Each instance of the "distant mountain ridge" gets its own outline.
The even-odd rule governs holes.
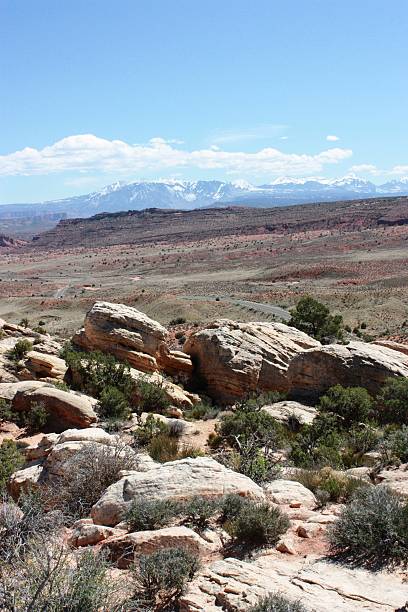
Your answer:
[[[10,204],[0,206],[0,219],[16,215],[26,215],[31,216],[49,213],[62,213],[71,218],[83,218],[104,212],[117,212],[125,210],[143,210],[149,208],[188,210],[199,208],[220,207],[231,205],[258,207],[271,207],[306,203],[321,202],[401,195],[408,195],[408,177],[391,181],[379,186],[369,181],[352,175],[335,179],[321,179],[309,178],[305,179],[279,178],[270,183],[257,186],[244,181],[226,182],[215,180],[188,181],[180,180],[138,181],[130,183],[116,182],[96,192],[64,199],[32,204]]]

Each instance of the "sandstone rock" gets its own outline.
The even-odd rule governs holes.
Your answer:
[[[81,442],[85,441],[89,442],[98,443],[109,445],[113,445],[117,443],[117,436],[110,434],[103,429],[96,427],[81,429],[68,429],[61,433],[57,439],[56,443],[61,444],[68,442],[78,441]]]
[[[376,481],[388,487],[408,499],[408,464],[403,464],[397,468],[391,469],[385,469],[380,472],[377,476]]]
[[[226,468],[209,457],[198,457],[169,462],[146,472],[135,473],[123,478],[109,487],[99,501],[93,506],[91,514],[95,523],[112,526],[118,524],[122,519],[132,500],[136,498],[151,499],[164,499],[185,500],[197,495],[209,498],[217,498],[230,493],[261,500],[265,498],[262,489],[247,477]]]
[[[177,526],[148,531],[144,531],[131,533],[112,539],[107,540],[101,549],[109,551],[109,558],[117,563],[118,567],[122,569],[126,568],[143,554],[150,554],[159,550],[172,547],[181,548],[187,550],[201,558],[209,557],[214,551],[214,546],[210,544],[191,529],[184,526]]]
[[[279,505],[288,505],[294,502],[301,502],[302,507],[310,509],[316,507],[317,501],[313,493],[299,482],[290,480],[281,480],[279,479],[267,484],[264,489],[267,499]]]
[[[18,390],[13,399],[12,404],[13,409],[19,411],[27,411],[37,404],[42,404],[49,414],[49,422],[46,424],[53,430],[59,432],[71,427],[85,428],[97,420],[97,416],[94,410],[96,400],[80,393],[70,392],[63,391],[52,386],[43,386],[32,389]]]
[[[44,477],[44,470],[41,462],[37,462],[13,473],[8,483],[8,489],[13,499],[18,499],[21,493],[38,488]]]
[[[126,532],[124,530],[103,526],[93,524],[91,520],[90,523],[84,523],[79,521],[73,525],[73,531],[68,541],[70,545],[74,547],[91,546],[96,544],[111,537],[123,536]]]
[[[384,572],[378,573],[333,564],[320,560],[308,560],[275,554],[261,557],[255,562],[251,563],[231,558],[214,562],[189,584],[186,592],[181,597],[180,612],[217,612],[221,609],[237,612],[245,612],[261,598],[272,592],[281,592],[294,601],[301,601],[308,610],[316,612],[392,612],[403,607],[407,599],[407,587],[398,576]]]
[[[47,386],[47,383],[40,381],[17,381],[19,382],[5,383],[0,383],[0,398],[5,400],[12,401],[17,393],[21,393],[30,392],[43,387]]]
[[[28,353],[25,362],[25,366],[32,374],[35,379],[49,378],[54,379],[62,380],[67,370],[66,364],[64,360],[54,355],[48,355],[33,350]]]
[[[289,386],[292,395],[314,397],[324,392],[330,387],[336,384],[340,384],[347,387],[352,386],[362,386],[375,396],[388,377],[408,376],[408,356],[386,347],[360,342],[351,342],[347,345],[329,345],[311,349],[295,356],[291,361],[288,371]]]
[[[262,410],[266,412],[275,419],[283,423],[287,423],[291,417],[294,417],[300,425],[307,424],[311,424],[317,414],[316,408],[299,403],[300,402],[286,400],[262,407]]]
[[[406,355],[408,355],[408,344],[402,344],[394,341],[388,340],[383,339],[385,340],[378,339],[380,340],[376,340],[372,343],[374,344],[388,348],[402,353]]]
[[[220,402],[230,403],[246,395],[252,391],[265,391],[274,390],[285,391],[289,389],[287,375],[289,362],[298,354],[313,347],[320,347],[320,343],[294,328],[278,323],[235,323],[231,321],[220,321],[212,327],[193,333],[185,343],[184,350],[191,355],[197,375],[203,378],[207,387],[207,393]]]
[[[87,314],[85,319],[84,328],[75,334],[73,342],[79,346],[88,350],[99,350],[113,354],[120,359],[128,362],[132,367],[145,373],[149,373],[161,370],[171,375],[190,375],[192,371],[192,365],[190,356],[180,351],[170,351],[166,345],[168,333],[164,327],[136,309],[122,304],[116,304],[105,302],[96,302]]]

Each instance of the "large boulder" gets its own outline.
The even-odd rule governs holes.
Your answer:
[[[264,406],[262,407],[262,411],[266,412],[276,420],[283,423],[288,423],[290,419],[294,419],[301,425],[308,424],[312,424],[313,421],[317,414],[317,409],[311,406],[305,405],[295,401],[284,400],[286,401],[277,402],[273,404]]]
[[[351,342],[346,345],[335,344],[314,348],[299,354],[292,359],[288,371],[289,388],[293,396],[314,397],[324,392],[330,387],[337,384],[345,386],[360,386],[364,387],[373,394],[377,393],[389,377],[408,376],[408,356],[389,348],[370,343],[356,342]]]
[[[280,323],[237,323],[222,319],[211,327],[192,334],[185,343],[184,349],[192,358],[196,375],[202,379],[206,386],[207,393],[219,402],[231,403],[252,391],[289,391],[287,372],[290,361],[297,355],[311,348],[320,348],[320,343],[299,330]]]
[[[265,491],[267,499],[279,505],[288,505],[294,503],[300,503],[301,506],[305,508],[312,509],[317,506],[317,501],[313,493],[299,482],[290,480],[278,479],[266,484]]]
[[[133,367],[144,372],[153,372],[160,369],[173,375],[179,371],[190,373],[192,368],[191,362],[188,356],[179,352],[169,351],[166,346],[168,332],[162,325],[136,309],[125,305],[105,302],[96,302],[86,316],[83,328],[72,337],[75,344],[87,350],[99,350],[110,353],[127,362]]]
[[[175,526],[154,530],[150,530],[131,533],[110,539],[106,540],[102,548],[103,551],[108,551],[109,559],[116,562],[119,568],[125,569],[142,555],[151,554],[164,548],[181,548],[188,551],[201,558],[205,558],[212,554],[214,547],[191,529],[184,526]]]
[[[65,374],[68,369],[64,360],[56,356],[42,353],[35,350],[28,352],[25,362],[25,367],[32,375],[34,379],[42,379],[46,378],[63,380]]]
[[[114,526],[120,522],[133,499],[140,498],[146,500],[164,499],[183,500],[198,496],[209,498],[219,498],[227,494],[233,493],[260,500],[264,499],[264,494],[261,488],[247,477],[228,469],[209,457],[197,457],[184,459],[166,463],[146,472],[135,472],[127,475],[109,487],[98,502],[93,506],[91,514],[95,524]]]
[[[23,387],[15,393],[12,402],[12,408],[17,411],[28,411],[37,405],[42,405],[49,414],[47,425],[50,429],[56,432],[60,432],[72,427],[79,428],[86,428],[97,420],[97,415],[94,409],[96,404],[96,400],[80,393],[63,391],[51,385],[47,385],[31,388],[27,384],[27,389]]]
[[[400,576],[385,572],[370,572],[366,570],[343,566],[318,559],[312,560],[292,557],[288,560],[287,556],[276,553],[261,557],[252,563],[231,558],[217,561],[208,567],[189,584],[180,601],[180,612],[219,612],[220,609],[237,612],[245,612],[271,592],[280,592],[293,601],[301,601],[308,610],[315,612],[393,612],[397,610],[404,610],[408,595],[406,586]]]
[[[25,392],[29,393],[40,388],[48,386],[46,382],[42,381],[20,381],[16,382],[5,382],[0,383],[0,399],[4,399],[8,401],[13,401],[15,397],[18,393],[24,394]]]

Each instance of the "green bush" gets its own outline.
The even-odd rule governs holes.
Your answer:
[[[108,386],[102,390],[97,407],[97,411],[100,416],[105,419],[124,420],[129,419],[131,412],[128,400],[124,394],[119,388],[112,386]]]
[[[11,402],[8,401],[2,398],[0,398],[0,422],[5,421],[13,421],[15,418],[15,413],[12,409],[11,406]]]
[[[340,315],[331,315],[328,307],[309,296],[305,296],[299,300],[295,308],[290,311],[291,318],[288,324],[310,335],[324,343],[330,341],[343,339],[342,327],[343,321]]]
[[[24,464],[24,457],[18,449],[16,443],[12,440],[4,440],[0,446],[0,495],[5,491],[7,483],[11,475]]]
[[[192,580],[199,568],[199,562],[196,556],[181,548],[166,548],[149,555],[144,555],[140,557],[139,565],[134,568],[134,578],[136,586],[135,593],[135,603],[138,607],[136,609],[166,610],[175,609],[170,607],[182,593],[188,581]]]
[[[239,543],[251,546],[256,545],[268,545],[272,546],[277,543],[281,535],[285,533],[290,525],[289,518],[277,507],[273,507],[266,503],[247,502],[235,518],[225,525],[226,529],[235,539]]]
[[[380,419],[382,423],[392,423],[404,425],[408,425],[408,378],[399,377],[399,378],[388,379],[388,380],[377,397],[377,407]]]
[[[340,385],[335,385],[329,389],[320,399],[318,407],[321,411],[330,412],[339,416],[342,420],[343,427],[348,427],[354,423],[365,422],[371,416],[373,408],[373,401],[367,390],[361,387],[353,387],[345,388]]]
[[[294,601],[279,593],[273,593],[263,598],[254,606],[248,608],[247,612],[307,612],[307,610],[300,601]]]
[[[142,378],[136,382],[134,395],[136,396],[136,402],[139,413],[148,412],[153,412],[161,414],[167,411],[171,404],[169,399],[165,391],[163,384],[151,382],[144,378]]]
[[[228,522],[235,518],[242,511],[244,507],[248,502],[245,498],[237,494],[229,494],[220,499],[219,505],[221,514],[220,517],[222,523]]]
[[[43,402],[36,402],[31,405],[29,410],[25,412],[19,414],[21,427],[22,426],[26,427],[30,433],[35,433],[39,432],[43,429],[47,422],[49,417],[49,413],[47,411]]]
[[[152,438],[148,445],[147,450],[152,459],[158,462],[162,463],[190,457],[194,458],[203,455],[203,452],[199,449],[192,446],[181,446],[178,438],[165,433],[162,433]]]
[[[399,429],[393,429],[387,432],[386,433],[378,448],[382,456],[382,464],[408,463],[408,426],[404,425]]]
[[[200,531],[204,530],[209,524],[212,518],[220,512],[220,501],[216,499],[209,499],[202,497],[194,497],[183,503],[181,508],[181,512],[184,516],[185,522],[190,526]]]
[[[205,420],[212,419],[216,418],[220,411],[220,409],[205,402],[200,402],[192,407],[192,408],[184,411],[184,418],[188,420]]]
[[[180,504],[171,500],[154,500],[134,499],[131,504],[126,514],[125,519],[128,526],[131,531],[141,531],[158,529],[167,525],[176,517],[180,515]]]
[[[339,416],[329,413],[322,413],[317,415],[312,424],[308,425],[304,425],[299,433],[292,442],[291,447],[290,458],[295,466],[310,469],[317,469],[328,465],[332,467],[339,468],[343,467],[342,449],[345,444],[345,434],[341,429]]]
[[[327,502],[346,502],[350,500],[355,491],[364,486],[369,486],[369,484],[359,478],[350,477],[345,474],[334,471],[329,466],[320,470],[301,470],[296,472],[293,479],[299,482],[312,491],[319,500]]]
[[[337,521],[328,530],[327,535],[331,551],[338,558],[358,565],[370,567],[374,569],[389,565],[408,565],[408,504],[402,501],[400,496],[383,486],[365,487],[358,490],[350,503],[345,507]]]
[[[136,446],[146,446],[156,437],[162,434],[170,435],[168,424],[155,417],[150,413],[145,421],[133,433],[133,435]]]
[[[14,347],[8,352],[8,355],[11,360],[15,362],[19,362],[21,360],[26,357],[27,353],[33,349],[32,343],[26,339],[18,340]]]

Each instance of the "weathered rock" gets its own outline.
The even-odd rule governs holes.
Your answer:
[[[47,383],[40,381],[17,381],[19,382],[5,383],[0,383],[0,398],[10,401],[14,400],[17,393],[28,393],[37,389],[47,386]]]
[[[99,443],[109,445],[115,445],[118,440],[117,436],[110,434],[103,429],[98,427],[91,427],[93,428],[79,429],[70,429],[66,430],[60,434],[56,442],[58,444],[62,444],[68,442],[78,441],[81,442],[85,441],[95,443]]]
[[[96,404],[96,400],[80,393],[63,391],[52,386],[46,386],[36,387],[32,390],[17,390],[12,401],[12,408],[17,411],[30,411],[35,405],[42,404],[49,415],[48,427],[56,432],[60,432],[70,427],[85,428],[97,420],[97,416],[94,410]]]
[[[262,410],[266,412],[278,421],[286,424],[292,417],[300,424],[311,424],[317,414],[316,408],[302,404],[298,402],[286,400],[262,407]]]
[[[160,385],[170,403],[174,406],[184,408],[191,408],[196,404],[200,402],[200,398],[197,394],[191,393],[182,388],[182,387],[167,380],[158,372],[148,374],[131,368],[130,372],[132,377],[136,382],[142,380]],[[138,397],[138,393],[136,388],[133,400],[137,405]]]
[[[92,524],[92,521],[86,523],[82,521],[77,521],[73,526],[73,531],[69,539],[69,544],[74,547],[90,546],[94,545],[111,537],[123,536],[126,532],[123,530],[110,527]]]
[[[196,374],[204,380],[209,395],[216,399],[227,403],[243,397],[252,391],[265,391],[274,390],[285,391],[289,389],[287,375],[288,365],[295,356],[313,347],[320,347],[320,343],[297,329],[278,323],[238,323],[224,320],[215,323],[213,327],[196,332],[189,337],[184,346],[184,350],[192,356]]]
[[[378,339],[380,340],[376,340],[372,343],[374,344],[388,348],[402,353],[406,355],[408,355],[408,344],[404,344],[400,343],[390,340],[386,340]]]
[[[180,612],[217,612],[221,609],[237,612],[244,612],[257,603],[259,599],[266,596],[271,592],[280,592],[294,601],[301,601],[307,609],[316,612],[393,612],[398,609],[403,609],[407,599],[407,587],[398,576],[387,573],[376,573],[329,563],[321,560],[305,560],[277,553],[259,558],[254,564],[231,558],[214,562],[189,584],[186,592],[181,596]]]
[[[351,342],[347,345],[329,345],[311,349],[294,357],[290,363],[288,373],[289,385],[292,395],[297,396],[314,397],[324,392],[330,387],[336,384],[340,384],[347,387],[354,386],[362,386],[375,396],[388,377],[408,376],[408,356],[386,347],[360,342]]]
[[[93,506],[91,514],[95,524],[114,526],[120,522],[133,499],[140,498],[151,500],[156,499],[165,499],[184,500],[198,495],[208,498],[218,498],[230,493],[261,500],[265,498],[262,489],[247,477],[228,469],[209,457],[198,457],[169,462],[146,472],[135,473],[123,478],[109,487],[99,501]]]
[[[384,469],[377,475],[376,480],[379,483],[385,485],[397,493],[398,493],[408,499],[408,464],[403,464],[397,468],[391,469]]]
[[[291,480],[283,480],[279,479],[267,484],[264,489],[267,499],[279,505],[288,505],[294,502],[300,502],[302,507],[311,509],[317,506],[317,501],[313,493],[299,482]]]
[[[121,359],[126,361],[133,367],[144,372],[153,372],[157,370],[162,370],[171,374],[183,372],[189,374],[192,369],[190,357],[178,351],[169,351],[165,344],[168,334],[166,328],[136,309],[122,304],[116,304],[105,302],[96,302],[86,316],[84,326],[73,338],[74,343],[88,350],[99,350],[110,353]]]
[[[25,362],[25,366],[32,374],[35,379],[39,379],[48,378],[62,380],[67,370],[66,364],[64,360],[54,355],[50,355],[32,350],[28,353]]]
[[[44,477],[44,470],[41,462],[35,462],[35,463],[19,470],[13,473],[8,483],[8,490],[13,499],[18,499],[21,493],[38,488]]]
[[[126,568],[143,554],[151,554],[164,548],[181,548],[187,550],[201,558],[209,557],[214,551],[214,546],[210,544],[191,529],[184,526],[178,526],[131,533],[122,536],[107,540],[101,549],[109,551],[109,558],[117,563],[118,567],[122,569]]]

